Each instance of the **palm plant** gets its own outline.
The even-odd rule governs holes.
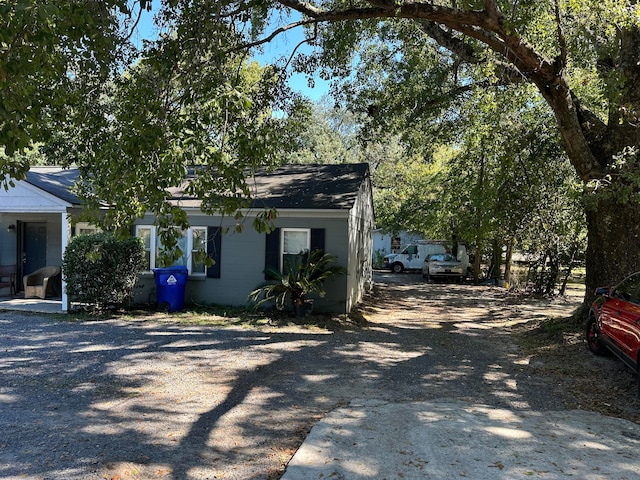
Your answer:
[[[284,273],[272,268],[267,268],[267,273],[273,280],[261,284],[249,294],[248,298],[257,307],[269,302],[273,301],[278,310],[284,310],[288,299],[294,307],[308,302],[307,295],[315,294],[321,297],[325,296],[324,281],[336,275],[346,274],[346,269],[337,263],[337,257],[326,253],[322,250],[315,250],[311,252],[307,250],[294,257],[286,257]]]

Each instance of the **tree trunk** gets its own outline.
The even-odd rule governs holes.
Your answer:
[[[482,238],[479,234],[476,237],[476,247],[475,251],[473,268],[474,284],[478,284],[480,279],[481,266],[482,254],[482,248],[481,246]]]
[[[593,300],[595,288],[599,286],[608,286],[616,284],[628,275],[640,269],[640,204],[633,201],[622,203],[610,198],[599,200],[596,209],[587,210],[588,243],[586,255],[586,288],[585,301],[588,305]]]
[[[586,255],[586,291],[584,308],[593,301],[595,287],[614,285],[633,272],[640,270],[640,163],[637,152],[640,148],[640,77],[640,29],[633,27],[620,32],[620,48],[617,60],[617,68],[624,83],[620,89],[621,96],[619,108],[611,108],[606,133],[601,140],[592,142],[593,151],[598,153],[600,164],[609,168],[606,172],[611,174],[611,183],[598,194],[596,205],[590,208],[588,201],[586,211],[588,235],[588,243]],[[617,160],[621,164],[617,169],[610,166]]]
[[[511,280],[511,272],[512,262],[513,246],[514,242],[513,238],[510,238],[507,244],[507,249],[505,257],[505,264],[504,275],[505,287],[513,283]]]
[[[502,244],[496,237],[492,241],[492,267],[490,268],[491,274],[491,278],[496,281],[497,285],[502,277]]]

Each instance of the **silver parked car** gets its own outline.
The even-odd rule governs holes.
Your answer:
[[[441,254],[433,254],[428,256],[423,263],[422,272],[423,279],[431,280],[441,278],[448,278],[460,282],[465,276],[466,273],[464,264],[453,255],[448,253],[443,253]]]

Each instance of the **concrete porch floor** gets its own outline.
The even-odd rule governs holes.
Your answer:
[[[0,297],[0,310],[19,311],[37,313],[62,313],[62,304],[61,299],[57,298],[46,299],[32,298],[25,299],[25,298],[19,296],[15,297],[6,296],[4,297]]]

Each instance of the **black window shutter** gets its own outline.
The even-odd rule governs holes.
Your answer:
[[[265,263],[265,280],[269,280],[273,279],[271,275],[268,274],[268,269],[271,268],[279,271],[280,242],[280,229],[276,228],[271,232],[266,234]]]
[[[214,265],[207,267],[207,272],[206,274],[207,278],[220,278],[221,268],[220,270],[221,252],[221,228],[217,227],[207,227],[207,256],[215,261]]]
[[[310,247],[311,252],[315,250],[320,250],[324,251],[325,245],[325,229],[321,228],[312,228],[311,230]]]

